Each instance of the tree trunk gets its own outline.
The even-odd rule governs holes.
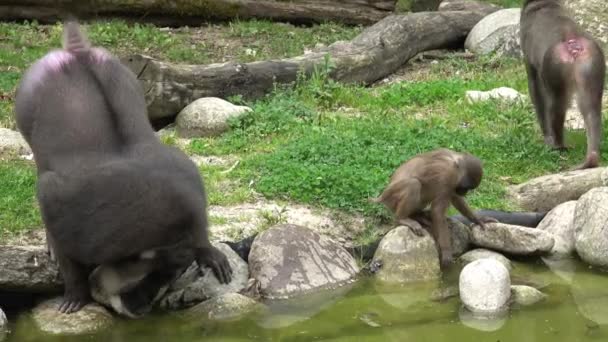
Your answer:
[[[133,1],[117,0],[0,0],[0,20],[36,19],[45,23],[58,21],[68,11],[83,19],[99,17],[130,17],[166,25],[200,24],[203,19],[224,19],[237,17],[242,19],[261,18],[302,23],[337,21],[349,24],[373,24],[391,13],[395,7],[395,0],[293,0],[289,1],[271,0],[208,0],[204,1],[176,0],[171,1],[161,0]]]
[[[131,56],[122,60],[137,76],[144,87],[150,118],[155,119],[176,115],[181,109],[198,98],[211,96],[223,98],[234,95],[241,95],[249,99],[261,97],[272,89],[275,82],[282,84],[294,82],[300,70],[309,76],[318,67],[323,66],[327,55],[333,67],[330,76],[337,81],[368,84],[387,76],[420,52],[436,49],[461,46],[472,27],[486,15],[496,10],[491,8],[474,11],[423,12],[404,15],[390,15],[367,29],[350,42],[337,42],[329,46],[301,56],[279,60],[272,60],[247,63],[228,63],[204,65],[183,65],[159,61],[143,55]]]

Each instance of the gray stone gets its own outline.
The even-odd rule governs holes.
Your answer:
[[[518,24],[515,29],[510,31],[503,37],[502,44],[497,48],[496,53],[496,57],[501,58],[507,57],[514,58],[523,58],[523,51],[521,47],[520,34],[520,27]]]
[[[460,261],[465,265],[477,260],[481,259],[490,258],[495,260],[499,262],[505,266],[508,270],[512,270],[512,265],[510,260],[501,254],[496,252],[485,249],[479,248],[468,252],[464,254],[460,257]]]
[[[550,253],[556,255],[570,256],[575,251],[574,246],[574,228],[573,221],[577,201],[569,201],[559,205],[549,212],[538,225],[537,229],[548,232],[554,236],[555,243]]]
[[[524,210],[531,211],[547,211],[552,209],[562,203],[577,199],[591,189],[602,186],[608,185],[608,168],[604,167],[599,167],[591,169],[572,171],[538,177],[521,184],[509,187],[507,193],[508,198],[518,206]]]
[[[509,272],[503,264],[493,259],[487,258],[474,261],[465,266],[460,273],[459,282],[459,291],[461,300],[467,309],[474,313],[489,314],[497,313],[505,310],[511,294],[510,285],[511,287]]]
[[[93,303],[87,305],[77,312],[69,314],[63,314],[58,311],[59,304],[62,302],[62,298],[58,297],[41,303],[33,309],[32,316],[35,323],[41,331],[52,334],[64,335],[79,334],[90,334],[108,328],[114,323],[114,319],[110,312],[99,304]]]
[[[512,8],[510,9],[505,9],[494,12],[485,17],[476,24],[470,32],[465,41],[465,48],[470,51],[476,54],[483,55],[491,53],[496,51],[504,44],[506,40],[516,38],[517,36],[521,10],[518,8]]]
[[[38,292],[43,293],[56,291],[61,289],[63,283],[56,263],[51,261],[47,252],[46,247],[40,246],[14,246],[0,245],[0,286],[0,290],[11,291],[19,291]]]
[[[234,105],[222,99],[213,97],[207,97],[198,99],[187,106],[177,115],[176,122],[176,131],[179,136],[185,138],[217,136],[229,130],[228,120],[232,118],[237,117],[252,110],[248,107]]]
[[[527,306],[535,304],[545,299],[547,295],[538,290],[533,287],[521,285],[512,285],[511,288],[513,301],[518,304],[523,306]]]
[[[20,132],[15,131],[5,128],[0,128],[0,156],[15,156],[22,155],[31,154],[32,152],[29,146],[23,137]]]
[[[232,276],[232,281],[228,284],[220,284],[210,268],[205,268],[204,274],[200,274],[198,265],[194,262],[171,286],[160,302],[160,306],[165,309],[179,309],[188,307],[218,296],[228,293],[235,293],[240,291],[246,287],[249,277],[249,272],[247,263],[243,260],[227,245],[223,243],[218,243],[213,245],[221,250],[228,259],[233,271]]]
[[[250,314],[264,311],[265,307],[261,304],[250,298],[236,293],[225,293],[221,295],[198,304],[186,310],[185,313],[186,317],[193,317],[216,321],[233,321],[238,320]]]
[[[279,224],[257,235],[251,247],[249,258],[249,268],[251,276],[259,282],[261,295],[266,298],[288,298],[325,289],[338,287],[353,281],[359,270],[358,266],[354,258],[341,246],[335,242],[305,227],[291,224]]]
[[[470,248],[471,245],[470,240],[470,228],[466,225],[461,222],[452,219],[448,219],[448,225],[451,232],[452,246],[454,259],[467,252]]]
[[[576,205],[573,224],[575,233],[575,248],[581,259],[590,264],[596,266],[604,267],[608,266],[608,187],[600,187],[589,191],[580,198]]]
[[[552,235],[544,231],[532,228],[518,226],[499,223],[488,223],[485,230],[477,226],[472,227],[471,239],[473,244],[485,248],[516,255],[531,255],[548,253],[552,248],[554,244],[554,239]]]
[[[414,234],[409,226],[399,226],[387,233],[381,241],[374,255],[373,262],[381,262],[383,266],[380,269],[376,274],[378,279],[385,282],[398,283],[437,279],[440,275],[439,258],[435,242],[429,233],[424,229],[424,236],[418,236]],[[408,220],[408,225],[412,226],[416,229],[422,229],[418,223],[412,220]]]

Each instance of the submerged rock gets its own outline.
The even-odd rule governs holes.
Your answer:
[[[558,255],[568,256],[574,252],[574,228],[573,221],[577,201],[569,201],[559,205],[549,212],[537,227],[537,229],[551,233],[555,239],[555,243],[550,253],[557,256]]]
[[[261,295],[266,298],[288,298],[323,289],[339,287],[352,281],[359,271],[358,265],[352,256],[341,246],[335,242],[305,227],[291,224],[282,224],[273,227],[259,234],[253,242],[249,257],[249,268],[251,276],[259,282]]]
[[[185,313],[186,317],[191,317],[202,318],[217,321],[232,321],[240,319],[252,313],[264,311],[265,307],[261,304],[250,298],[236,293],[226,293],[198,304],[188,309]]]
[[[208,299],[229,293],[235,293],[240,291],[246,287],[249,277],[249,272],[247,263],[240,258],[229,246],[223,243],[218,243],[213,245],[221,250],[226,256],[232,268],[232,281],[228,284],[220,284],[210,268],[206,267],[202,275],[197,263],[195,262],[172,284],[160,302],[160,306],[165,309],[180,309],[192,306]]]
[[[575,242],[575,248],[581,259],[590,264],[596,266],[604,267],[608,266],[608,187],[600,187],[589,191],[580,198],[576,205],[573,224],[574,228]]]
[[[398,226],[385,235],[381,241],[374,255],[373,262],[382,262],[382,268],[375,274],[380,281],[398,283],[436,279],[441,275],[440,271],[439,258],[435,242],[429,233],[425,230],[416,222],[412,220],[408,220],[410,225],[414,226],[414,229],[422,229],[424,236],[418,236],[412,232],[412,228],[408,226]]]
[[[503,264],[493,259],[487,258],[474,261],[465,266],[460,273],[459,282],[459,289],[460,297],[466,308],[474,313],[489,315],[500,312],[506,309],[511,293],[510,285],[511,287],[509,271]]]
[[[96,332],[109,327],[114,323],[114,319],[110,312],[100,305],[95,303],[90,303],[77,312],[69,314],[62,314],[57,310],[63,298],[59,297],[43,302],[34,308],[32,316],[36,324],[41,331],[52,334],[57,334],[61,335],[68,334],[87,334]]]
[[[508,270],[512,269],[511,261],[507,258],[501,254],[496,252],[481,248],[479,248],[470,251],[462,255],[460,258],[461,263],[465,265],[477,260],[482,259],[488,258],[493,259],[499,262],[505,266]]]
[[[558,205],[569,201],[576,200],[585,193],[594,188],[604,186],[608,184],[608,168],[604,167],[573,171],[548,175],[532,179],[524,183],[509,187],[506,195],[518,206],[525,210],[534,211],[547,211],[552,209]]]
[[[50,260],[46,247],[40,246],[0,246],[0,290],[12,291],[17,290],[22,291],[44,293],[60,290],[63,283],[56,263]]]
[[[473,227],[471,237],[473,244],[482,247],[516,255],[530,255],[546,253],[550,251],[554,244],[554,239],[552,235],[544,231],[532,228],[511,225],[499,223],[490,223],[486,225],[486,229],[482,229],[478,226]]]
[[[484,315],[475,313],[470,311],[466,307],[462,306],[459,311],[459,318],[462,324],[473,329],[485,332],[491,332],[496,331],[503,327],[506,322],[508,317],[507,310],[502,311],[493,315]]]
[[[538,290],[533,287],[522,285],[512,285],[511,288],[513,301],[518,304],[523,306],[527,306],[535,304],[545,299],[547,295]]]
[[[232,118],[237,117],[247,112],[251,111],[251,108],[243,106],[238,106],[219,98],[211,97],[207,97],[198,99],[187,106],[177,115],[176,122],[176,131],[179,136],[184,138],[203,137],[217,136],[229,129],[228,121]]]

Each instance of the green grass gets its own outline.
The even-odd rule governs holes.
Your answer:
[[[0,240],[6,234],[25,231],[42,226],[39,212],[35,198],[35,170],[31,165],[23,162],[0,162]]]

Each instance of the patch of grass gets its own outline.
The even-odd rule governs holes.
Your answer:
[[[505,8],[510,8],[521,7],[522,3],[522,0],[481,0],[481,1],[495,4]]]
[[[35,170],[30,163],[13,161],[9,162],[0,162],[0,237],[5,234],[21,232],[42,226],[41,220],[35,196]]]
[[[229,205],[251,201],[253,197],[252,191],[240,181],[230,179],[227,175],[223,173],[224,168],[216,166],[207,166],[203,165],[200,169],[208,199],[208,205]]]

